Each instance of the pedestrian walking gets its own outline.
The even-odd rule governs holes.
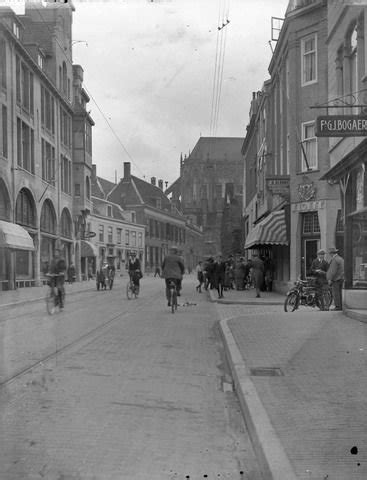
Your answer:
[[[203,270],[202,261],[199,261],[196,267],[196,271],[197,279],[199,283],[196,287],[196,290],[200,293],[202,292],[201,287],[204,282],[204,277]]]
[[[214,267],[213,271],[214,275],[214,285],[218,292],[218,298],[223,298],[223,293],[225,277],[225,263],[221,254],[218,254],[215,262],[214,263]]]
[[[69,265],[67,272],[68,280],[69,284],[75,283],[74,282],[76,278],[76,270],[74,265],[73,262]]]
[[[259,298],[260,296],[260,291],[263,284],[264,278],[264,262],[259,258],[258,254],[254,253],[251,261],[250,265],[252,269],[252,280],[254,284],[256,291],[256,297]]]
[[[326,273],[326,278],[329,285],[331,285],[335,308],[332,310],[338,311],[342,311],[342,288],[344,280],[344,260],[338,253],[338,249],[332,247],[327,251],[331,257],[328,269]]]

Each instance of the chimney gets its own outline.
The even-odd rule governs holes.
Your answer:
[[[163,189],[163,181],[164,180],[160,179],[158,181],[158,186],[162,191]]]
[[[130,162],[124,162],[124,180],[130,180],[131,174],[131,166]]]
[[[156,186],[156,177],[151,177],[151,185],[152,185]]]

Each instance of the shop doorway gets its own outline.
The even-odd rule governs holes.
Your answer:
[[[319,246],[319,239],[303,239],[302,264],[302,278],[306,278],[306,277],[310,276],[311,272],[310,272],[312,261],[317,257],[317,253]]]

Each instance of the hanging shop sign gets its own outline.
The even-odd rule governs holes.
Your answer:
[[[348,137],[367,136],[367,116],[357,115],[326,115],[324,116],[320,116],[316,118],[316,136],[321,137]]]

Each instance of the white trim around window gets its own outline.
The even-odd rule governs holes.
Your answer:
[[[301,149],[301,168],[302,172],[308,171],[307,165],[304,156],[304,152],[306,153],[308,165],[309,169],[314,170],[318,170],[318,153],[317,138],[315,134],[315,121],[302,123],[302,141],[303,149]]]
[[[301,40],[301,85],[306,86],[318,82],[318,71],[317,66],[318,62],[317,49],[317,34],[312,34],[314,35],[309,35]]]

